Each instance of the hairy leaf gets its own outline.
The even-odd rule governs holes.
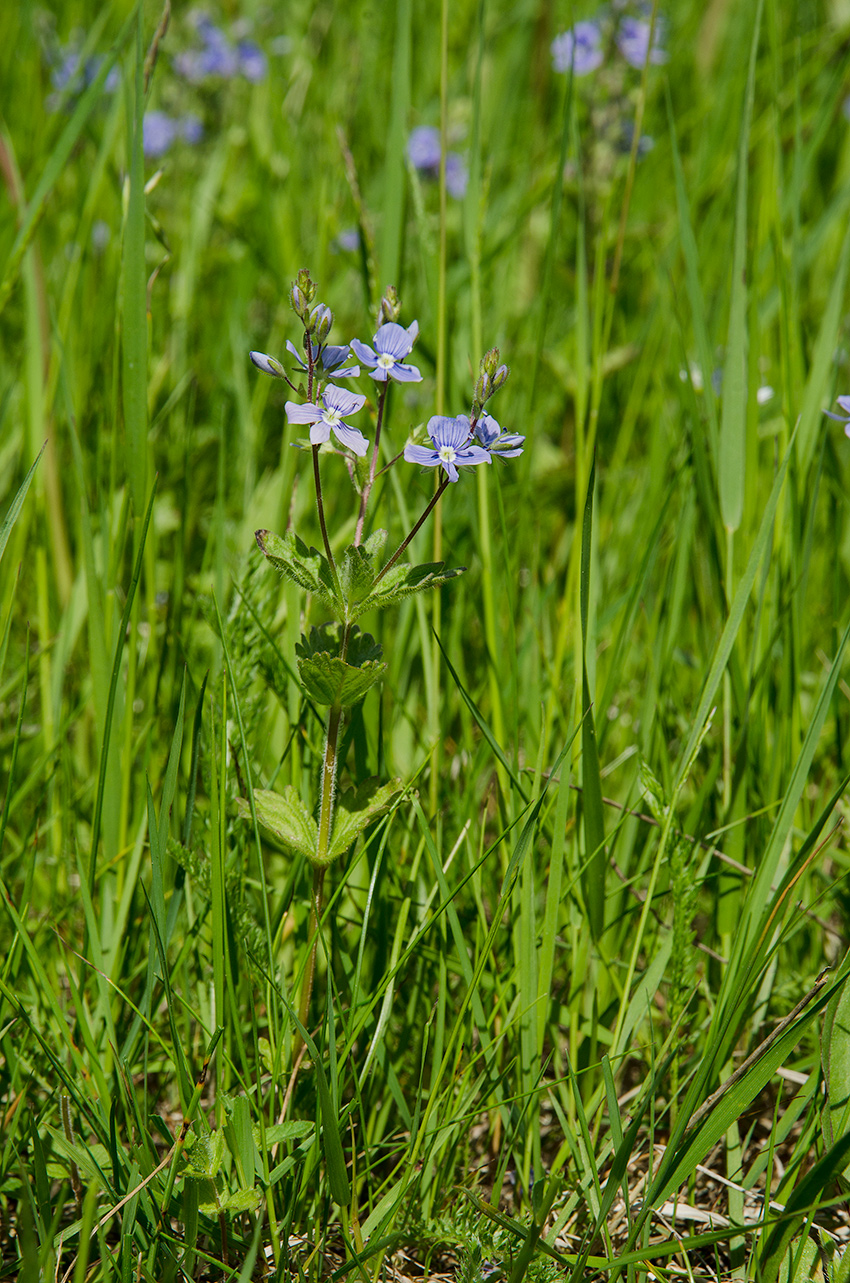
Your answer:
[[[383,609],[400,601],[413,593],[438,587],[465,572],[465,567],[448,570],[444,570],[444,563],[439,562],[413,566],[405,564],[397,564],[391,568],[357,609],[357,616],[371,609]]]
[[[283,537],[267,530],[260,530],[255,533],[257,544],[264,555],[276,569],[305,590],[317,595],[335,612],[342,614],[343,610],[333,573],[326,557],[316,549],[308,546],[295,534],[289,531]]]
[[[286,846],[312,860],[315,856],[318,838],[317,825],[295,788],[288,785],[281,794],[267,790],[254,790],[254,799],[257,816],[260,822]],[[244,818],[251,820],[251,808],[246,798],[236,798],[239,814]]]
[[[335,815],[333,833],[329,850],[329,860],[336,859],[346,851],[367,826],[391,808],[394,798],[402,791],[402,783],[398,778],[382,785],[376,777],[362,782],[356,790],[348,790],[340,794]]]
[[[339,625],[325,625],[312,628],[309,637],[303,637],[296,647],[298,670],[306,693],[317,702],[329,705],[338,703],[345,707],[358,703],[381,677],[387,666],[382,661],[382,649],[370,634],[361,634],[358,628],[351,629],[346,659],[339,657],[342,630]]]

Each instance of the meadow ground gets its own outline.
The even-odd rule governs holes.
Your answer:
[[[837,398],[850,393],[850,7],[841,0],[669,0],[652,7],[485,0],[210,5],[24,1],[0,6],[0,1132],[0,1278],[33,1280],[382,1279],[847,1279],[850,1275],[850,1041],[847,742],[850,719],[850,444]],[[330,344],[356,343],[357,377],[315,362],[331,318]]]

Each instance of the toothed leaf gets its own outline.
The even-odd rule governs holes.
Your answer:
[[[365,781],[355,790],[347,790],[339,794],[334,821],[333,832],[328,855],[329,861],[340,857],[370,824],[391,808],[393,801],[402,790],[402,783],[398,778],[382,785],[376,777]]]
[[[258,821],[289,848],[314,861],[318,839],[317,825],[295,788],[290,785],[285,788],[282,794],[266,790],[254,790],[254,800]],[[251,820],[251,810],[248,800],[241,798],[236,798],[239,814],[244,818]]]
[[[289,532],[282,537],[268,530],[259,530],[255,534],[258,547],[271,564],[289,579],[304,589],[319,596],[336,613],[343,613],[343,607],[338,595],[332,571],[326,557],[316,549],[308,546],[296,534]]]
[[[329,705],[336,703],[348,707],[359,702],[384,673],[386,666],[381,660],[382,649],[369,634],[361,634],[358,628],[352,628],[345,662],[339,656],[342,629],[337,624],[311,628],[310,637],[303,637],[296,647],[298,669],[302,684],[308,695],[317,702]]]
[[[437,587],[465,572],[465,566],[445,571],[443,562],[438,563],[428,563],[417,566],[398,564],[392,567],[363,602],[358,606],[357,615],[362,614],[371,609],[383,609],[416,592]]]

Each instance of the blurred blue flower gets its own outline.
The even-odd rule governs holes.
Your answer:
[[[480,444],[488,453],[488,458],[494,454],[504,458],[516,457],[521,454],[524,446],[525,436],[517,434],[504,432],[498,423],[491,415],[483,414],[475,426],[474,436]]]
[[[327,345],[321,348],[319,356],[319,363],[324,373],[334,379],[359,377],[360,369],[359,365],[345,365],[349,358],[349,349],[345,346]],[[306,374],[307,366],[302,356],[291,341],[287,340],[286,347],[295,360],[300,370]]]
[[[143,120],[143,150],[145,155],[156,158],[164,154],[169,150],[178,134],[177,123],[174,119],[158,109],[145,113]]]
[[[102,55],[93,55],[84,61],[79,46],[73,42],[57,49],[52,60],[54,64],[51,74],[51,84],[57,95],[69,90],[81,91],[92,83],[100,70],[103,60]],[[120,84],[120,69],[114,65],[107,74],[103,87],[103,93],[114,93]],[[50,99],[47,106],[52,109],[57,105],[55,99]]]
[[[188,144],[194,145],[200,142],[204,135],[204,129],[203,124],[199,117],[192,113],[188,113],[178,121],[178,127],[180,135]]]
[[[470,428],[468,416],[462,415],[455,418],[438,415],[429,420],[427,430],[433,444],[433,448],[409,444],[405,446],[404,457],[406,461],[428,467],[443,467],[450,482],[456,482],[459,476],[457,467],[490,462],[489,452],[470,442]]]
[[[837,396],[837,401],[842,413],[838,414],[828,411],[823,412],[830,418],[840,422],[844,425],[845,434],[850,438],[850,395]]]
[[[321,404],[312,403],[300,404],[287,401],[284,407],[288,422],[298,424],[311,424],[310,440],[313,445],[319,445],[329,440],[332,431],[342,445],[350,449],[361,458],[368,451],[368,441],[359,430],[353,428],[344,422],[344,417],[360,410],[367,398],[329,385],[321,395]]]
[[[439,168],[441,154],[440,133],[437,128],[430,126],[420,126],[413,129],[409,136],[407,144],[407,154],[411,163],[416,170],[433,171]]]
[[[335,241],[337,248],[351,252],[356,252],[360,246],[360,236],[357,228],[349,228],[340,232]]]
[[[422,378],[419,368],[403,362],[403,358],[409,354],[418,335],[418,322],[414,321],[407,329],[394,322],[387,322],[379,328],[373,338],[374,348],[354,338],[349,346],[361,362],[369,368],[370,376],[377,381],[385,382],[389,379],[402,382],[419,382]]]
[[[592,21],[579,21],[570,29],[556,36],[551,45],[551,52],[554,69],[559,72],[566,73],[572,68],[576,76],[583,76],[591,73],[600,67],[604,59],[601,31],[597,23]]]
[[[196,32],[201,41],[201,47],[184,51],[176,55],[174,62],[177,72],[192,84],[200,84],[211,78],[230,79],[240,74],[250,82],[256,83],[264,79],[267,69],[266,57],[260,47],[252,40],[242,39],[234,46],[230,38],[203,13],[195,18]]]
[[[237,49],[240,70],[243,77],[252,83],[259,83],[265,78],[267,71],[267,62],[266,57],[262,50],[254,41],[245,39],[239,42]]]
[[[191,113],[179,118],[172,117],[162,111],[154,110],[145,113],[143,120],[143,151],[146,156],[157,158],[165,154],[177,139],[181,139],[191,145],[198,143],[203,137],[203,125],[199,118]]]
[[[639,70],[643,70],[647,60],[652,64],[657,65],[666,63],[668,55],[661,45],[661,33],[660,24],[656,23],[652,46],[650,50],[650,22],[632,17],[623,17],[619,25],[616,37],[617,44],[621,54],[628,63]]]
[[[455,153],[451,152],[446,155],[446,187],[450,195],[459,200],[464,198],[468,182],[468,173],[466,165],[462,157]]]
[[[441,155],[440,131],[434,126],[417,126],[409,135],[407,146],[407,155],[410,162],[415,169],[433,179],[438,178]],[[463,199],[468,181],[468,174],[465,161],[458,153],[446,152],[446,188],[455,199]]]

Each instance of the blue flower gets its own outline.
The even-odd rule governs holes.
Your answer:
[[[373,338],[374,349],[357,339],[352,340],[350,347],[361,362],[369,368],[370,376],[377,381],[385,382],[389,379],[402,382],[419,382],[423,378],[417,367],[403,363],[403,358],[409,354],[418,335],[418,322],[414,321],[407,329],[394,322],[386,323],[379,328]]]
[[[325,374],[335,379],[359,377],[360,369],[359,365],[352,365],[346,366],[346,362],[349,358],[349,349],[344,346],[327,345],[321,348],[319,356],[319,362]],[[287,340],[286,345],[287,349],[295,359],[300,370],[306,374],[307,366],[302,356],[291,341]]]
[[[598,69],[604,61],[601,30],[594,21],[579,21],[570,29],[556,36],[551,45],[551,51],[554,69],[562,73],[567,73],[572,69],[576,76],[584,76]]]
[[[827,416],[844,424],[845,434],[850,438],[850,395],[837,396],[837,402],[843,414],[838,414],[828,411],[823,411]]]
[[[433,126],[419,126],[411,131],[407,144],[407,156],[415,169],[425,171],[433,171],[439,168],[441,154],[440,131]]]
[[[624,59],[632,66],[642,71],[647,61],[655,65],[664,64],[667,60],[667,54],[660,45],[661,35],[660,27],[657,23],[651,49],[650,46],[650,22],[632,17],[625,17],[621,20],[616,37],[617,45]]]
[[[313,445],[319,445],[329,440],[332,431],[339,441],[359,456],[364,456],[368,448],[368,440],[356,429],[352,428],[343,421],[344,417],[360,410],[367,398],[329,385],[322,394],[321,404],[286,402],[285,408],[287,419],[290,423],[311,424],[310,440]]]
[[[243,77],[251,83],[259,83],[265,78],[267,71],[267,62],[266,57],[261,48],[253,41],[245,39],[238,42],[237,51],[239,63],[239,69]]]
[[[155,110],[145,113],[143,120],[143,150],[145,155],[155,158],[164,155],[179,137],[188,143],[193,145],[201,140],[204,132],[202,123],[198,117],[192,114],[188,114],[180,118],[175,118],[162,111]]]
[[[427,430],[433,444],[433,448],[408,444],[404,450],[404,457],[406,461],[428,467],[442,467],[446,473],[450,482],[458,481],[458,466],[474,465],[491,461],[488,451],[475,444],[470,444],[470,428],[468,416],[461,415],[454,418],[443,416],[434,416],[428,421]]]
[[[466,164],[462,157],[456,153],[451,152],[446,155],[446,187],[450,195],[459,200],[464,198],[468,182],[468,173]]]
[[[525,436],[517,434],[504,432],[496,420],[488,414],[483,414],[475,426],[474,435],[478,442],[487,451],[488,456],[497,455],[504,458],[516,457],[521,454],[524,446]]]
[[[145,155],[156,158],[161,156],[170,149],[177,136],[177,122],[171,117],[161,111],[155,110],[145,113],[143,120],[143,150]]]
[[[436,179],[439,175],[441,152],[440,131],[432,126],[419,126],[412,131],[408,138],[407,153],[409,161],[416,170],[432,179]],[[446,186],[450,195],[459,200],[464,198],[468,181],[468,173],[465,161],[457,152],[446,152]]]

